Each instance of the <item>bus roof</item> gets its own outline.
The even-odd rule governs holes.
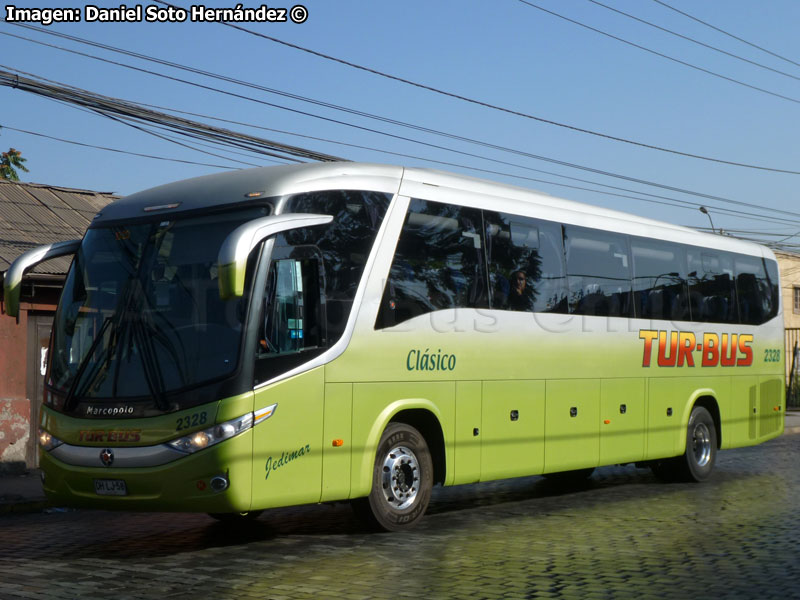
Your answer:
[[[203,176],[166,184],[129,195],[108,205],[95,218],[91,226],[100,226],[106,222],[144,217],[151,213],[169,215],[191,210],[199,210],[226,205],[240,205],[250,200],[254,201],[291,194],[336,189],[359,189],[426,198],[541,218],[569,224],[597,227],[637,235],[775,258],[770,250],[757,244],[725,236],[702,233],[692,229],[623,212],[559,198],[538,191],[482,179],[437,170],[355,162],[329,162],[254,168]]]

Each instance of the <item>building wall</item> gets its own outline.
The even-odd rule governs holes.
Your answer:
[[[781,253],[776,253],[780,270],[784,315],[785,328],[800,328],[800,310],[796,310],[794,300],[795,289],[800,290],[800,255]]]
[[[784,316],[784,325],[787,330],[786,337],[785,358],[786,366],[787,386],[790,380],[790,374],[792,367],[794,342],[800,341],[800,332],[791,330],[800,328],[800,309],[795,309],[795,294],[800,294],[800,284],[800,255],[776,252],[776,256],[779,265]],[[800,376],[800,365],[795,364],[795,377]]]
[[[21,300],[19,322],[5,314],[0,314],[0,473],[18,473],[38,466],[38,417],[42,401],[42,360],[41,345],[47,346],[52,317],[61,288],[61,283],[56,286],[49,283],[45,286],[29,285],[24,286]]]
[[[4,314],[0,318],[0,400],[0,471],[25,471],[29,445],[32,441],[30,437],[31,428],[30,424],[31,406],[27,393],[27,332],[28,328],[27,311],[21,311],[19,325],[15,319]]]

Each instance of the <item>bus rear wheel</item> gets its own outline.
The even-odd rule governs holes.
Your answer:
[[[686,447],[684,455],[671,459],[659,461],[653,465],[653,472],[664,481],[702,482],[709,478],[715,464],[717,449],[717,433],[713,418],[707,409],[701,406],[695,406],[692,411],[687,428]]]
[[[433,481],[433,464],[429,449],[423,436],[412,426],[402,423],[390,423],[384,432],[379,443],[373,470],[372,488],[368,497],[354,500],[352,504],[356,514],[372,527],[387,531],[396,531],[408,528],[416,524],[424,515],[430,500]]]

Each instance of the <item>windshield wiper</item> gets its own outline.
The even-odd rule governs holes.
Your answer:
[[[79,365],[75,375],[72,380],[64,401],[64,411],[69,411],[78,395],[77,392],[79,385],[90,363],[90,358],[97,349],[100,343],[105,338],[105,333],[112,321],[112,317],[106,317],[99,331]],[[106,350],[106,365],[110,362],[116,339],[114,342],[110,342]],[[80,387],[82,390],[89,387],[96,379],[100,372],[99,368],[90,378],[88,384]]]
[[[154,325],[146,324],[145,320],[146,310],[145,304],[149,305],[149,301],[138,278],[131,282],[127,295],[127,300],[119,316],[120,321],[124,318],[127,325],[125,332],[128,336],[129,342],[128,356],[130,360],[134,346],[138,351],[139,358],[148,388],[159,409],[165,412],[169,410],[169,404],[166,398],[164,379],[155,357],[155,352],[148,335],[148,331],[152,332],[155,337],[162,335]],[[116,396],[119,377],[122,369],[118,367],[114,375],[114,380],[112,384],[112,395]],[[171,353],[177,365],[180,366],[173,349]],[[180,370],[181,378],[186,378]],[[123,360],[121,355],[118,360]]]
[[[157,406],[166,413],[170,407],[165,395],[165,387],[163,375],[157,361],[154,358],[155,352],[141,316],[131,322],[132,334],[140,351],[140,358],[147,385],[156,402]]]

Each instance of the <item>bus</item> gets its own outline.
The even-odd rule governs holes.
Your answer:
[[[663,480],[707,480],[719,450],[757,444],[782,434],[784,424],[783,326],[777,264],[773,253],[763,246],[483,180],[426,169],[342,162],[256,168],[195,178],[150,189],[113,202],[96,215],[83,239],[32,249],[12,264],[4,278],[5,307],[10,316],[18,313],[21,276],[35,264],[55,256],[74,255],[55,314],[47,366],[39,442],[45,493],[56,505],[105,509],[203,512],[221,519],[247,519],[268,508],[346,500],[378,529],[400,530],[420,521],[436,484],[447,486],[534,475],[564,480],[585,478],[601,465],[647,465]]]

